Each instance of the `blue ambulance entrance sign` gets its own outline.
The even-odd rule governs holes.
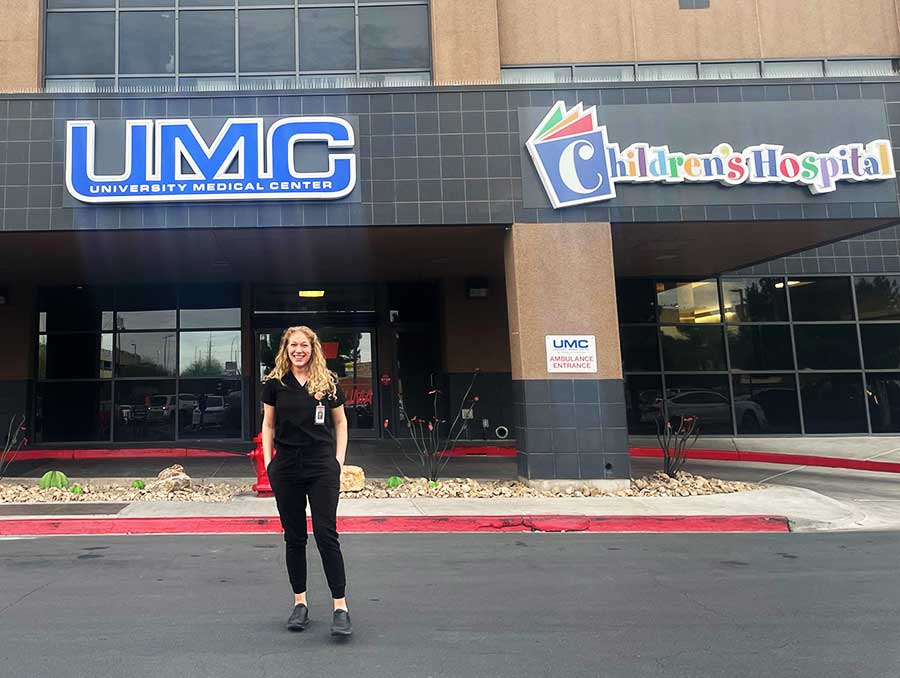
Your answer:
[[[214,141],[208,145],[189,119],[127,120],[124,144],[125,170],[119,175],[98,174],[95,170],[95,121],[68,121],[66,145],[66,185],[69,193],[79,201],[90,203],[126,203],[253,200],[335,200],[349,195],[357,184],[356,153],[346,151],[354,147],[355,141],[353,128],[346,120],[329,116],[286,117],[272,123],[265,134],[263,118],[230,118],[226,120]],[[296,143],[324,142],[328,149],[328,169],[323,171],[306,171],[296,165],[294,150]]]

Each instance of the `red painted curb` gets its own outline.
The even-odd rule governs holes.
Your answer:
[[[503,457],[515,457],[518,451],[513,447],[487,446],[482,446],[480,447],[460,447],[454,448],[443,453],[442,456],[449,457],[480,456]]]
[[[824,467],[893,473],[900,473],[900,462],[884,462],[811,455],[778,453],[719,450],[690,450],[687,455],[687,459],[780,464],[787,465]],[[656,458],[662,458],[662,451],[657,448],[630,448],[631,457]]]
[[[241,456],[246,456],[241,453],[224,451],[190,449],[186,448],[142,448],[140,449],[81,449],[55,450],[21,450],[9,456],[15,461],[56,460],[83,460],[116,459],[167,458],[215,458]]]
[[[668,532],[790,532],[787,518],[772,515],[694,516],[591,516],[569,515],[511,515],[507,516],[447,516],[425,517],[386,516],[382,517],[348,516],[338,517],[338,530],[343,533],[390,533],[529,532],[640,532],[645,533]],[[280,520],[275,517],[192,517],[177,518],[152,517],[146,518],[0,519],[0,536],[48,536],[81,535],[273,533],[282,532]]]

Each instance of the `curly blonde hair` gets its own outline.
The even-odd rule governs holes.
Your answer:
[[[288,346],[291,336],[297,333],[302,333],[310,342],[312,351],[308,365],[308,379],[305,386],[310,394],[319,397],[332,397],[336,395],[337,385],[336,376],[327,367],[322,345],[316,333],[310,328],[306,326],[294,326],[286,329],[282,336],[279,349],[276,357],[274,369],[266,375],[263,381],[277,379],[282,385],[284,376],[291,372],[291,363],[288,351]]]

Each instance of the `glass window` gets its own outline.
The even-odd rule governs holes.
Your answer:
[[[824,65],[822,61],[817,60],[815,61],[800,61],[764,62],[763,67],[763,78],[820,78],[824,76]]]
[[[62,93],[82,93],[105,92],[111,92],[115,91],[115,80],[112,78],[97,78],[57,79],[47,78],[45,81],[45,88],[47,92]]]
[[[897,70],[894,60],[888,59],[857,59],[853,60],[842,60],[836,61],[830,60],[826,62],[826,76],[831,77],[891,77],[897,75]]]
[[[799,369],[856,369],[860,368],[858,339],[855,325],[849,324],[825,325],[794,325],[797,359]]]
[[[325,8],[301,9],[299,15],[300,45],[300,69],[304,71],[327,70],[351,70],[356,68],[355,26],[354,8]]]
[[[182,11],[179,16],[179,49],[180,71],[184,73],[226,73],[235,71],[234,11]]]
[[[820,277],[818,278],[793,278],[788,281],[792,313],[794,321],[829,321],[854,320],[850,279],[846,277]]]
[[[176,403],[176,386],[174,380],[154,380],[152,381],[120,381],[116,383],[116,399],[114,435],[115,441],[166,441],[175,439],[175,422],[178,410]]]
[[[256,288],[254,311],[258,313],[263,312],[275,313],[282,312],[300,313],[342,312],[375,312],[374,286],[347,286],[322,286],[318,289],[308,288],[298,289],[298,287],[272,286]]]
[[[660,328],[664,369],[674,371],[709,371],[726,370],[726,365],[722,326],[699,326],[683,325],[681,326],[665,326]]]
[[[241,324],[240,291],[239,287],[231,285],[193,285],[180,288],[180,325],[181,329],[220,328],[239,328]]]
[[[113,74],[115,66],[115,12],[75,12],[73,13],[47,13],[46,18],[46,47],[45,70],[46,75]]]
[[[860,320],[900,320],[900,276],[868,276],[855,278],[857,306]]]
[[[239,330],[231,331],[180,332],[180,376],[185,377],[235,377],[240,375],[241,357],[241,334]]]
[[[722,282],[722,290],[725,322],[754,322],[787,321],[788,317],[784,278],[724,278]]]
[[[116,330],[163,329],[175,329],[177,299],[175,287],[165,286],[121,287],[117,293],[117,302],[118,310],[116,320]]]
[[[112,377],[112,359],[113,337],[112,333],[96,334],[90,333],[40,335],[39,340],[39,366],[38,373],[39,379],[108,379]]]
[[[119,61],[119,73],[130,74],[175,73],[175,12],[122,12],[120,16]]]
[[[501,71],[501,83],[506,84],[533,84],[556,83],[568,83],[572,81],[572,68],[565,66],[560,67],[502,68]]]
[[[125,8],[160,7],[174,7],[175,3],[175,0],[119,0],[119,4],[121,8]]]
[[[600,82],[627,82],[635,80],[635,73],[634,66],[630,65],[612,65],[608,66],[575,66],[575,81]]]
[[[619,321],[625,323],[656,323],[656,309],[655,302],[656,294],[653,281],[649,279],[619,279],[616,283],[617,306]]]
[[[234,0],[180,0],[180,7],[200,7],[223,6],[234,6]]]
[[[900,369],[900,324],[862,324],[860,328],[865,366],[870,369]]]
[[[235,77],[218,77],[210,76],[208,77],[180,77],[179,82],[179,91],[227,91],[237,89],[237,83]]]
[[[359,85],[367,86],[402,87],[426,85],[431,84],[431,75],[427,72],[413,73],[410,72],[406,73],[363,73],[359,76],[358,81]]]
[[[176,332],[169,333],[157,332],[127,333],[118,333],[117,338],[116,363],[116,377],[157,377],[174,376],[176,359]]]
[[[87,9],[108,8],[113,8],[115,5],[115,0],[49,0],[47,5],[49,9],[66,9],[83,8]]]
[[[361,7],[359,11],[360,55],[360,68],[367,70],[394,69],[429,69],[431,64],[431,56],[429,40],[428,9],[425,5],[413,6],[395,6]]]
[[[178,398],[179,420],[179,438],[201,439],[208,438],[237,438],[241,436],[242,428],[242,394],[240,381],[223,379],[182,379],[179,386],[180,392]]]
[[[867,431],[862,380],[861,374],[849,373],[835,374],[803,374],[799,375],[806,434],[859,433]]]
[[[684,64],[638,64],[637,69],[637,77],[638,81],[656,81],[679,80],[696,80],[698,76],[697,65],[690,63]]]
[[[700,79],[732,80],[733,79],[760,79],[760,64],[756,62],[723,62],[721,63],[701,63],[699,69]]]
[[[374,367],[372,333],[368,332],[342,331],[324,331],[320,336],[328,368],[336,374],[340,385],[346,397],[345,410],[350,428],[357,429],[371,429],[375,426],[374,409]]]
[[[727,375],[671,375],[666,377],[666,411],[670,421],[675,417],[693,416],[698,418],[701,431],[703,435],[718,434],[732,435],[733,431],[731,407]]]
[[[35,403],[35,440],[42,443],[106,441],[110,440],[111,398],[111,382],[47,382],[37,384]]]
[[[801,432],[799,408],[797,393],[796,378],[794,374],[747,374],[732,376],[735,414],[738,435],[753,434],[796,434]]]
[[[660,322],[667,323],[716,323],[721,322],[719,301],[718,282],[714,280],[687,282],[656,282],[657,301]]]
[[[623,369],[627,371],[660,371],[658,343],[658,332],[656,327],[648,326],[627,326],[620,328],[621,345],[623,364]]]
[[[113,329],[113,291],[109,288],[76,286],[78,287],[67,287],[43,288],[39,291],[39,317],[40,331],[96,331]]]
[[[726,328],[732,369],[741,370],[793,370],[794,364],[789,325],[750,325],[730,326]]]
[[[873,433],[900,433],[900,373],[866,373],[868,387],[867,391],[872,429]]]
[[[651,435],[657,433],[656,420],[661,411],[662,401],[662,384],[660,375],[625,375],[625,384],[626,411],[629,433]]]
[[[295,61],[294,12],[290,9],[278,10],[243,10],[239,13],[240,59],[240,71],[245,72],[264,72],[295,71]]]
[[[162,77],[154,78],[122,78],[119,82],[119,90],[125,92],[141,92],[162,93],[175,91],[175,78],[168,78]]]

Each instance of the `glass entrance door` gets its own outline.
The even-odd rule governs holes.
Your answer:
[[[351,438],[372,438],[378,435],[376,424],[378,418],[375,394],[375,332],[367,328],[315,328],[322,344],[328,368],[337,375],[340,385],[346,396],[345,411],[347,415]],[[256,330],[256,362],[258,369],[255,399],[258,409],[256,426],[261,425],[260,382],[263,376],[273,369],[276,356],[284,327]]]

